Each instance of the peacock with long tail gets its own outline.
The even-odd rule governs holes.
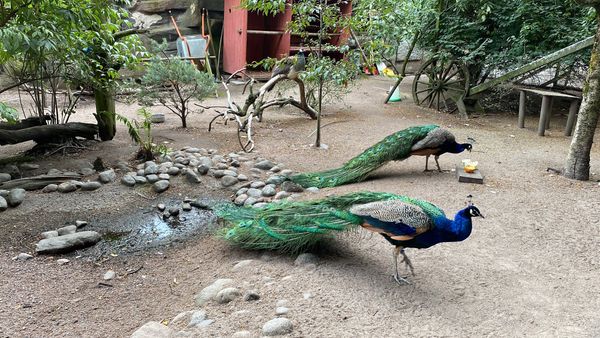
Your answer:
[[[448,153],[460,153],[466,150],[471,151],[472,147],[471,143],[457,143],[454,136],[451,132],[436,125],[413,126],[397,132],[388,136],[381,141],[367,149],[362,153],[345,163],[342,167],[324,171],[298,174],[291,176],[290,180],[304,187],[334,187],[349,183],[354,183],[362,181],[372,172],[390,161],[401,161],[414,155],[426,156],[425,171],[429,171],[428,166],[429,156],[434,156],[438,171],[442,171],[438,161],[441,154]]]
[[[393,259],[395,271],[394,278],[398,283],[409,282],[398,274],[398,257],[401,253],[404,262],[414,275],[413,265],[403,249],[410,248],[426,249],[438,243],[463,241],[471,235],[473,217],[483,217],[477,207],[469,200],[466,208],[458,211],[453,219],[448,219],[440,208],[426,201],[396,194],[379,192],[358,192],[337,196],[331,196],[323,199],[310,201],[287,201],[268,204],[260,208],[254,207],[239,207],[229,203],[219,205],[214,208],[217,216],[224,220],[228,224],[222,231],[222,236],[231,243],[246,249],[265,249],[293,253],[305,251],[319,242],[331,237],[336,233],[361,228],[380,234],[395,247]]]

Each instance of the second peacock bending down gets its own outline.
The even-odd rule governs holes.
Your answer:
[[[454,136],[451,132],[436,125],[412,126],[388,136],[359,155],[345,163],[342,167],[324,171],[298,174],[290,177],[292,181],[304,187],[316,187],[320,188],[340,186],[344,184],[360,182],[377,169],[390,161],[401,161],[413,155],[426,156],[425,171],[428,171],[428,161],[430,156],[434,156],[438,171],[442,171],[438,161],[441,154],[448,153],[460,153],[466,150],[471,151],[472,147],[471,143],[457,143]]]

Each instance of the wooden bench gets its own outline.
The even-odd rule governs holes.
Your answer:
[[[564,132],[564,136],[571,136],[579,106],[580,98],[576,96],[553,91],[527,88],[517,88],[520,92],[518,123],[518,128],[524,128],[526,92],[537,94],[542,96],[542,101],[540,113],[540,117],[538,127],[538,136],[544,136],[545,130],[549,128],[549,126],[552,104],[554,98],[561,98],[571,100],[567,122]]]

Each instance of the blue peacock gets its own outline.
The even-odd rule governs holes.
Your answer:
[[[266,249],[294,253],[304,251],[337,232],[347,231],[361,227],[370,231],[381,234],[388,242],[395,246],[393,259],[395,271],[394,278],[398,283],[409,282],[398,274],[398,256],[403,255],[403,261],[414,275],[414,267],[403,249],[408,248],[425,249],[442,242],[455,242],[465,240],[471,234],[473,217],[483,217],[478,208],[469,200],[466,208],[458,211],[452,220],[447,218],[442,210],[429,202],[391,193],[375,192],[357,192],[338,196],[332,196],[319,200],[295,202],[289,201],[268,204],[260,208],[254,207],[239,207],[229,203],[219,205],[214,208],[217,216],[226,221],[227,225],[222,231],[222,236],[228,241],[243,248],[252,249]]]
[[[347,162],[340,168],[317,172],[303,173],[292,176],[290,180],[304,187],[333,187],[349,183],[361,182],[372,172],[390,161],[400,161],[414,155],[426,156],[425,171],[429,171],[428,164],[430,156],[434,156],[438,171],[442,171],[438,161],[441,154],[448,153],[460,153],[466,150],[471,151],[472,147],[471,143],[457,143],[455,137],[451,132],[436,125],[423,125],[410,127],[390,135]]]

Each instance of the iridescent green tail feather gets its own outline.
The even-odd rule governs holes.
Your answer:
[[[436,125],[424,125],[420,126],[410,127],[388,136],[378,143],[367,149],[359,155],[347,162],[340,168],[317,172],[299,174],[289,177],[292,181],[304,187],[333,187],[349,183],[353,183],[362,181],[373,171],[390,161],[397,161],[402,160],[410,156],[412,146],[427,135],[432,130],[439,127]]]
[[[354,229],[362,223],[362,218],[352,214],[346,210],[353,205],[392,199],[410,200],[414,203],[422,203],[424,207],[429,207],[430,204],[424,201],[414,200],[404,196],[387,193],[359,192],[312,201],[271,203],[261,208],[249,207],[239,207],[229,203],[219,205],[214,208],[216,215],[226,221],[227,225],[221,232],[221,236],[231,243],[247,249],[264,249],[295,253],[304,251],[324,239],[329,238],[335,233]]]

